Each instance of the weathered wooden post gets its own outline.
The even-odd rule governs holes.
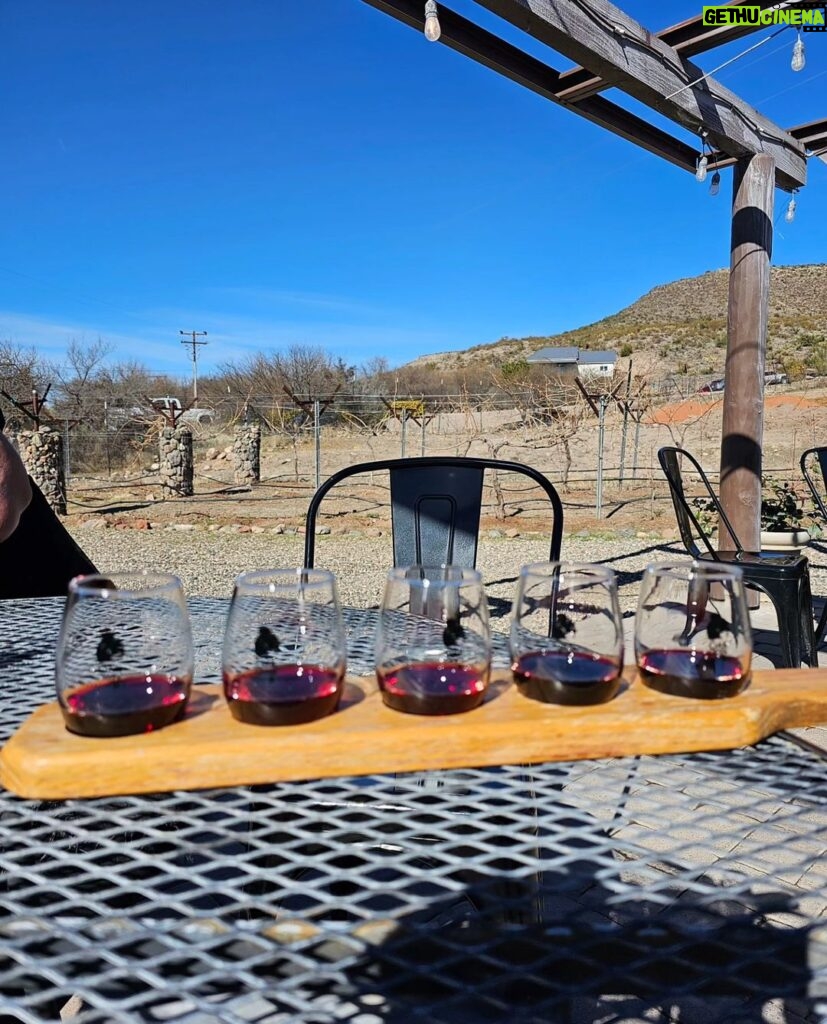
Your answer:
[[[733,528],[746,549],[756,551],[760,549],[760,521],[765,357],[772,244],[775,165],[772,156],[761,154],[739,159],[734,168],[731,249],[728,308],[728,330],[720,468],[720,500]],[[732,550],[735,545],[722,523],[719,532],[719,550]]]

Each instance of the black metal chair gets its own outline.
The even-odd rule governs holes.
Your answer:
[[[317,489],[307,509],[304,564],[308,569],[314,566],[316,519],[320,504],[330,490],[346,478],[382,471],[389,472],[394,566],[455,564],[468,568],[475,568],[482,501],[484,475],[487,470],[520,474],[532,480],[548,497],[552,512],[550,528],[550,560],[559,560],[563,525],[563,512],[561,500],[553,484],[537,470],[520,463],[482,458],[437,456],[373,461],[347,467],[334,474]]]
[[[812,496],[815,507],[822,520],[823,525],[827,530],[827,446],[820,446],[805,450],[801,456],[800,463],[802,474]],[[816,630],[816,647],[820,646],[827,628],[827,600],[824,606]],[[820,473],[820,487],[807,463],[817,462]]]
[[[405,459],[380,460],[349,466],[334,474],[318,488],[309,504],[306,523],[304,567],[314,568],[316,519],[320,505],[330,491],[347,478],[385,471],[389,474],[394,566],[426,564],[432,565],[451,564],[475,568],[485,471],[520,474],[534,482],[548,497],[552,514],[550,529],[550,560],[559,560],[562,539],[563,521],[562,502],[554,486],[543,474],[524,464],[491,459],[434,456]],[[525,923],[526,916],[534,920],[539,880],[507,880],[497,889],[497,902],[501,904],[507,921]],[[436,791],[447,785],[464,787],[462,772],[423,772],[419,785]],[[420,854],[423,866],[428,867],[428,858]],[[532,782],[528,775],[525,786],[530,789]],[[469,898],[470,905],[479,910],[474,900]],[[427,844],[428,835],[419,838]]]
[[[658,459],[668,482],[683,544],[692,558],[738,565],[742,569],[745,584],[765,593],[773,604],[777,616],[783,661],[786,667],[799,667],[804,659],[812,667],[818,666],[817,647],[815,638],[808,559],[802,554],[764,551],[751,552],[744,549],[701,466],[691,454],[681,448],[667,446],[658,450]],[[690,464],[707,493],[712,506],[736,544],[735,550],[715,551],[696,513],[686,496],[683,481],[682,464],[684,460]]]

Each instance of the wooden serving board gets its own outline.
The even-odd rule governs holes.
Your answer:
[[[76,798],[258,784],[338,776],[445,769],[727,749],[751,744],[782,729],[827,724],[827,669],[757,671],[749,689],[735,698],[711,701],[673,697],[649,690],[637,679],[632,668],[618,697],[606,704],[589,707],[568,707],[531,701],[518,692],[507,673],[496,673],[484,705],[464,714],[436,717],[403,714],[384,707],[374,681],[349,678],[339,711],[328,717],[306,725],[263,727],[241,724],[232,719],[219,686],[195,686],[185,719],[152,734],[106,739],[81,737],[67,732],[57,703],[39,707],[0,751],[0,784],[21,797],[44,799]]]

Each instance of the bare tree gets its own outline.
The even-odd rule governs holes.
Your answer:
[[[320,347],[293,345],[286,352],[267,355],[258,352],[241,363],[224,363],[219,368],[219,372],[234,392],[245,395],[268,396],[282,396],[286,391],[300,398],[310,400],[329,396],[354,379],[357,371],[340,360],[336,360]]]
[[[53,372],[49,364],[40,358],[35,349],[17,345],[10,341],[0,341],[0,390],[6,393],[13,401],[26,402],[31,400],[33,390],[37,390],[41,395],[45,392]],[[5,413],[10,431],[23,425],[24,415],[17,410],[9,399],[0,396],[0,405]]]
[[[89,423],[101,417],[105,383],[101,368],[112,348],[100,339],[90,344],[83,344],[72,338],[67,348],[65,366],[55,366],[55,373],[59,398],[54,410],[68,418]]]

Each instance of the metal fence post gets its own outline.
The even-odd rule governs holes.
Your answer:
[[[629,403],[631,390],[632,372],[632,363],[630,359],[627,378],[625,400],[623,406],[622,435],[621,442],[619,476],[619,487],[622,488],[624,480],[625,460],[629,411]]]
[[[401,457],[406,458],[406,439],[407,417],[407,408],[402,408],[401,425]]]
[[[313,406],[314,412],[314,432],[315,454],[315,486],[317,490],[320,486],[321,466],[320,435],[320,401],[316,399]]]
[[[424,457],[425,455],[426,443],[426,420],[424,407],[422,412],[421,431],[421,456]]]
[[[109,431],[108,418],[108,401],[104,400],[103,404],[104,416],[104,428],[105,448],[107,467],[107,476],[111,479],[111,457]]]
[[[63,437],[64,441],[63,448],[64,475],[67,485],[71,477],[70,464],[70,444],[69,421],[65,419],[63,429]]]
[[[633,466],[632,473],[633,479],[637,479],[640,426],[642,415],[642,413],[637,416],[636,422],[634,442]]]
[[[605,416],[606,406],[608,402],[608,396],[602,394],[599,399],[599,421],[598,444],[597,479],[596,486],[596,516],[598,519],[602,518],[603,492],[604,448],[604,438]]]

